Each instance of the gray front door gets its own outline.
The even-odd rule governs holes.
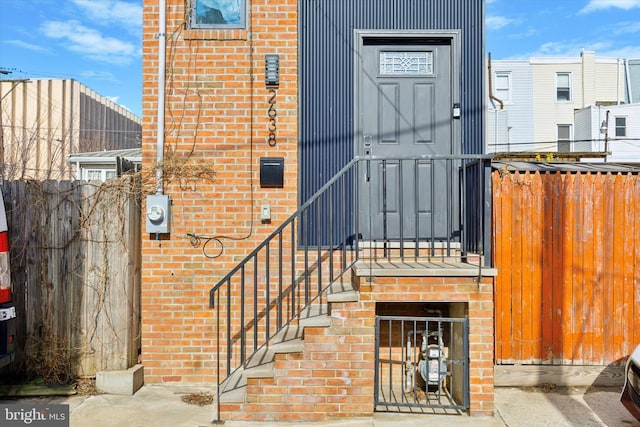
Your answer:
[[[453,183],[447,181],[447,176],[451,176],[450,164],[442,160],[402,160],[398,157],[452,154],[451,46],[447,43],[421,39],[404,39],[372,38],[363,40],[357,74],[357,153],[362,156],[376,156],[390,159],[367,161],[359,178],[359,226],[363,239],[399,239],[402,231],[402,239],[430,238],[447,239],[449,219],[446,207]]]

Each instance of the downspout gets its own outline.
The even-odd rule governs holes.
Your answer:
[[[488,56],[488,80],[489,98],[492,100],[497,102],[500,106],[500,110],[504,110],[504,104],[502,100],[496,97],[493,93],[492,80],[493,80],[492,71],[491,58],[491,54],[489,51]],[[494,118],[494,133],[495,149],[497,152],[498,142],[498,138],[499,112],[496,108]],[[510,144],[508,143],[507,147],[507,151],[510,152]]]
[[[500,105],[500,110],[504,109],[504,102],[500,99],[494,96],[493,92],[492,83],[492,71],[491,58],[491,54],[489,51],[488,56],[488,67],[489,79],[488,83],[489,87],[489,97]]]
[[[157,36],[159,41],[158,48],[158,90],[157,113],[157,127],[156,182],[156,195],[163,195],[163,165],[164,157],[165,97],[165,90],[166,44],[166,0],[159,0],[159,27]]]
[[[605,131],[604,143],[605,159],[605,163],[607,160],[608,147],[609,133],[609,120],[610,110],[606,110],[606,115],[605,124],[606,122]]]
[[[499,110],[495,109],[497,110],[494,110],[494,140],[496,145],[495,150],[498,151],[502,151],[497,149],[499,134],[498,125],[499,127]],[[510,147],[508,146],[506,151],[510,151]]]
[[[622,73],[622,67],[621,65],[623,61],[623,59],[618,58],[617,61],[617,105],[621,105],[621,93],[620,86],[621,86],[619,81]]]
[[[630,78],[629,64],[627,59],[624,60],[625,84],[628,97],[627,103],[631,104],[632,102],[633,104],[633,96]]]

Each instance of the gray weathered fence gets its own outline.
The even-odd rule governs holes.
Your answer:
[[[2,186],[9,228],[14,303],[18,314],[16,361],[11,369],[22,370],[50,381],[68,381],[74,376],[94,376],[96,371],[127,369],[136,363],[140,340],[140,197],[133,179],[122,178],[102,184],[74,181],[5,181]]]

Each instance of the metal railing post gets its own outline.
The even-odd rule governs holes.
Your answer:
[[[310,304],[321,300],[323,294],[335,281],[342,280],[351,267],[360,260],[361,243],[369,240],[370,256],[375,257],[382,246],[384,258],[399,255],[402,260],[408,255],[404,248],[409,241],[414,243],[416,260],[420,255],[420,239],[423,232],[425,245],[431,245],[430,256],[436,256],[436,246],[442,257],[452,256],[453,243],[459,243],[463,261],[473,251],[482,251],[486,265],[491,265],[491,184],[490,157],[479,155],[426,155],[401,157],[356,157],[300,207],[210,290],[209,304],[220,316],[226,308],[226,328],[218,315],[216,322],[218,338],[216,352],[220,370],[222,346],[226,344],[226,367],[227,377],[237,368],[233,363],[245,364],[250,344],[254,352],[266,344],[283,328],[291,324]],[[376,204],[372,202],[373,192],[365,193],[361,187],[365,177],[361,168],[368,162],[373,162],[377,173],[376,184],[367,181],[368,186],[377,185],[382,193]],[[272,268],[277,268],[277,299],[271,302]],[[389,162],[398,162],[396,185],[387,180],[395,171],[388,170]],[[250,291],[246,269],[253,270],[253,301],[248,300]],[[291,249],[285,253],[285,227],[290,227]],[[427,186],[420,182],[421,165],[426,170]],[[278,244],[277,256],[272,257],[271,243]],[[359,209],[367,209],[369,227],[363,227],[366,216]],[[271,309],[276,310],[277,325],[272,325]],[[405,175],[409,184],[413,181],[413,196],[405,185]],[[425,215],[430,212],[430,217],[422,219],[420,208],[422,202]],[[253,302],[253,318],[246,318]],[[373,235],[373,231],[382,232],[382,241],[375,241],[381,234]],[[396,209],[391,218],[388,211],[392,205]],[[290,267],[285,266],[286,256],[290,256]],[[264,314],[263,335],[259,324]],[[407,234],[412,227],[413,220],[415,235]],[[371,212],[374,205],[383,212]],[[290,302],[290,308],[285,306],[285,298]],[[460,236],[453,235],[459,226]],[[396,198],[390,204],[389,194]],[[311,280],[317,280],[317,287],[312,285]],[[441,176],[446,182],[436,182]],[[254,333],[250,343],[249,331]],[[271,267],[277,258],[277,267]],[[412,202],[414,212],[409,211]],[[413,178],[410,170],[413,164]]]

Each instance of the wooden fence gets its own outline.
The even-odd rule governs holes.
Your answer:
[[[93,376],[99,370],[126,369],[136,363],[140,340],[139,298],[140,280],[140,198],[132,180],[122,178],[99,185],[95,183],[60,181],[6,181],[2,187],[9,226],[13,296],[17,312],[17,359],[10,369],[40,377],[49,382],[64,382],[75,376]]]
[[[603,365],[620,362],[640,341],[640,176],[631,174],[573,173],[493,173],[493,218],[495,230],[495,261],[498,271],[495,294],[496,325],[496,364],[512,364]]]

